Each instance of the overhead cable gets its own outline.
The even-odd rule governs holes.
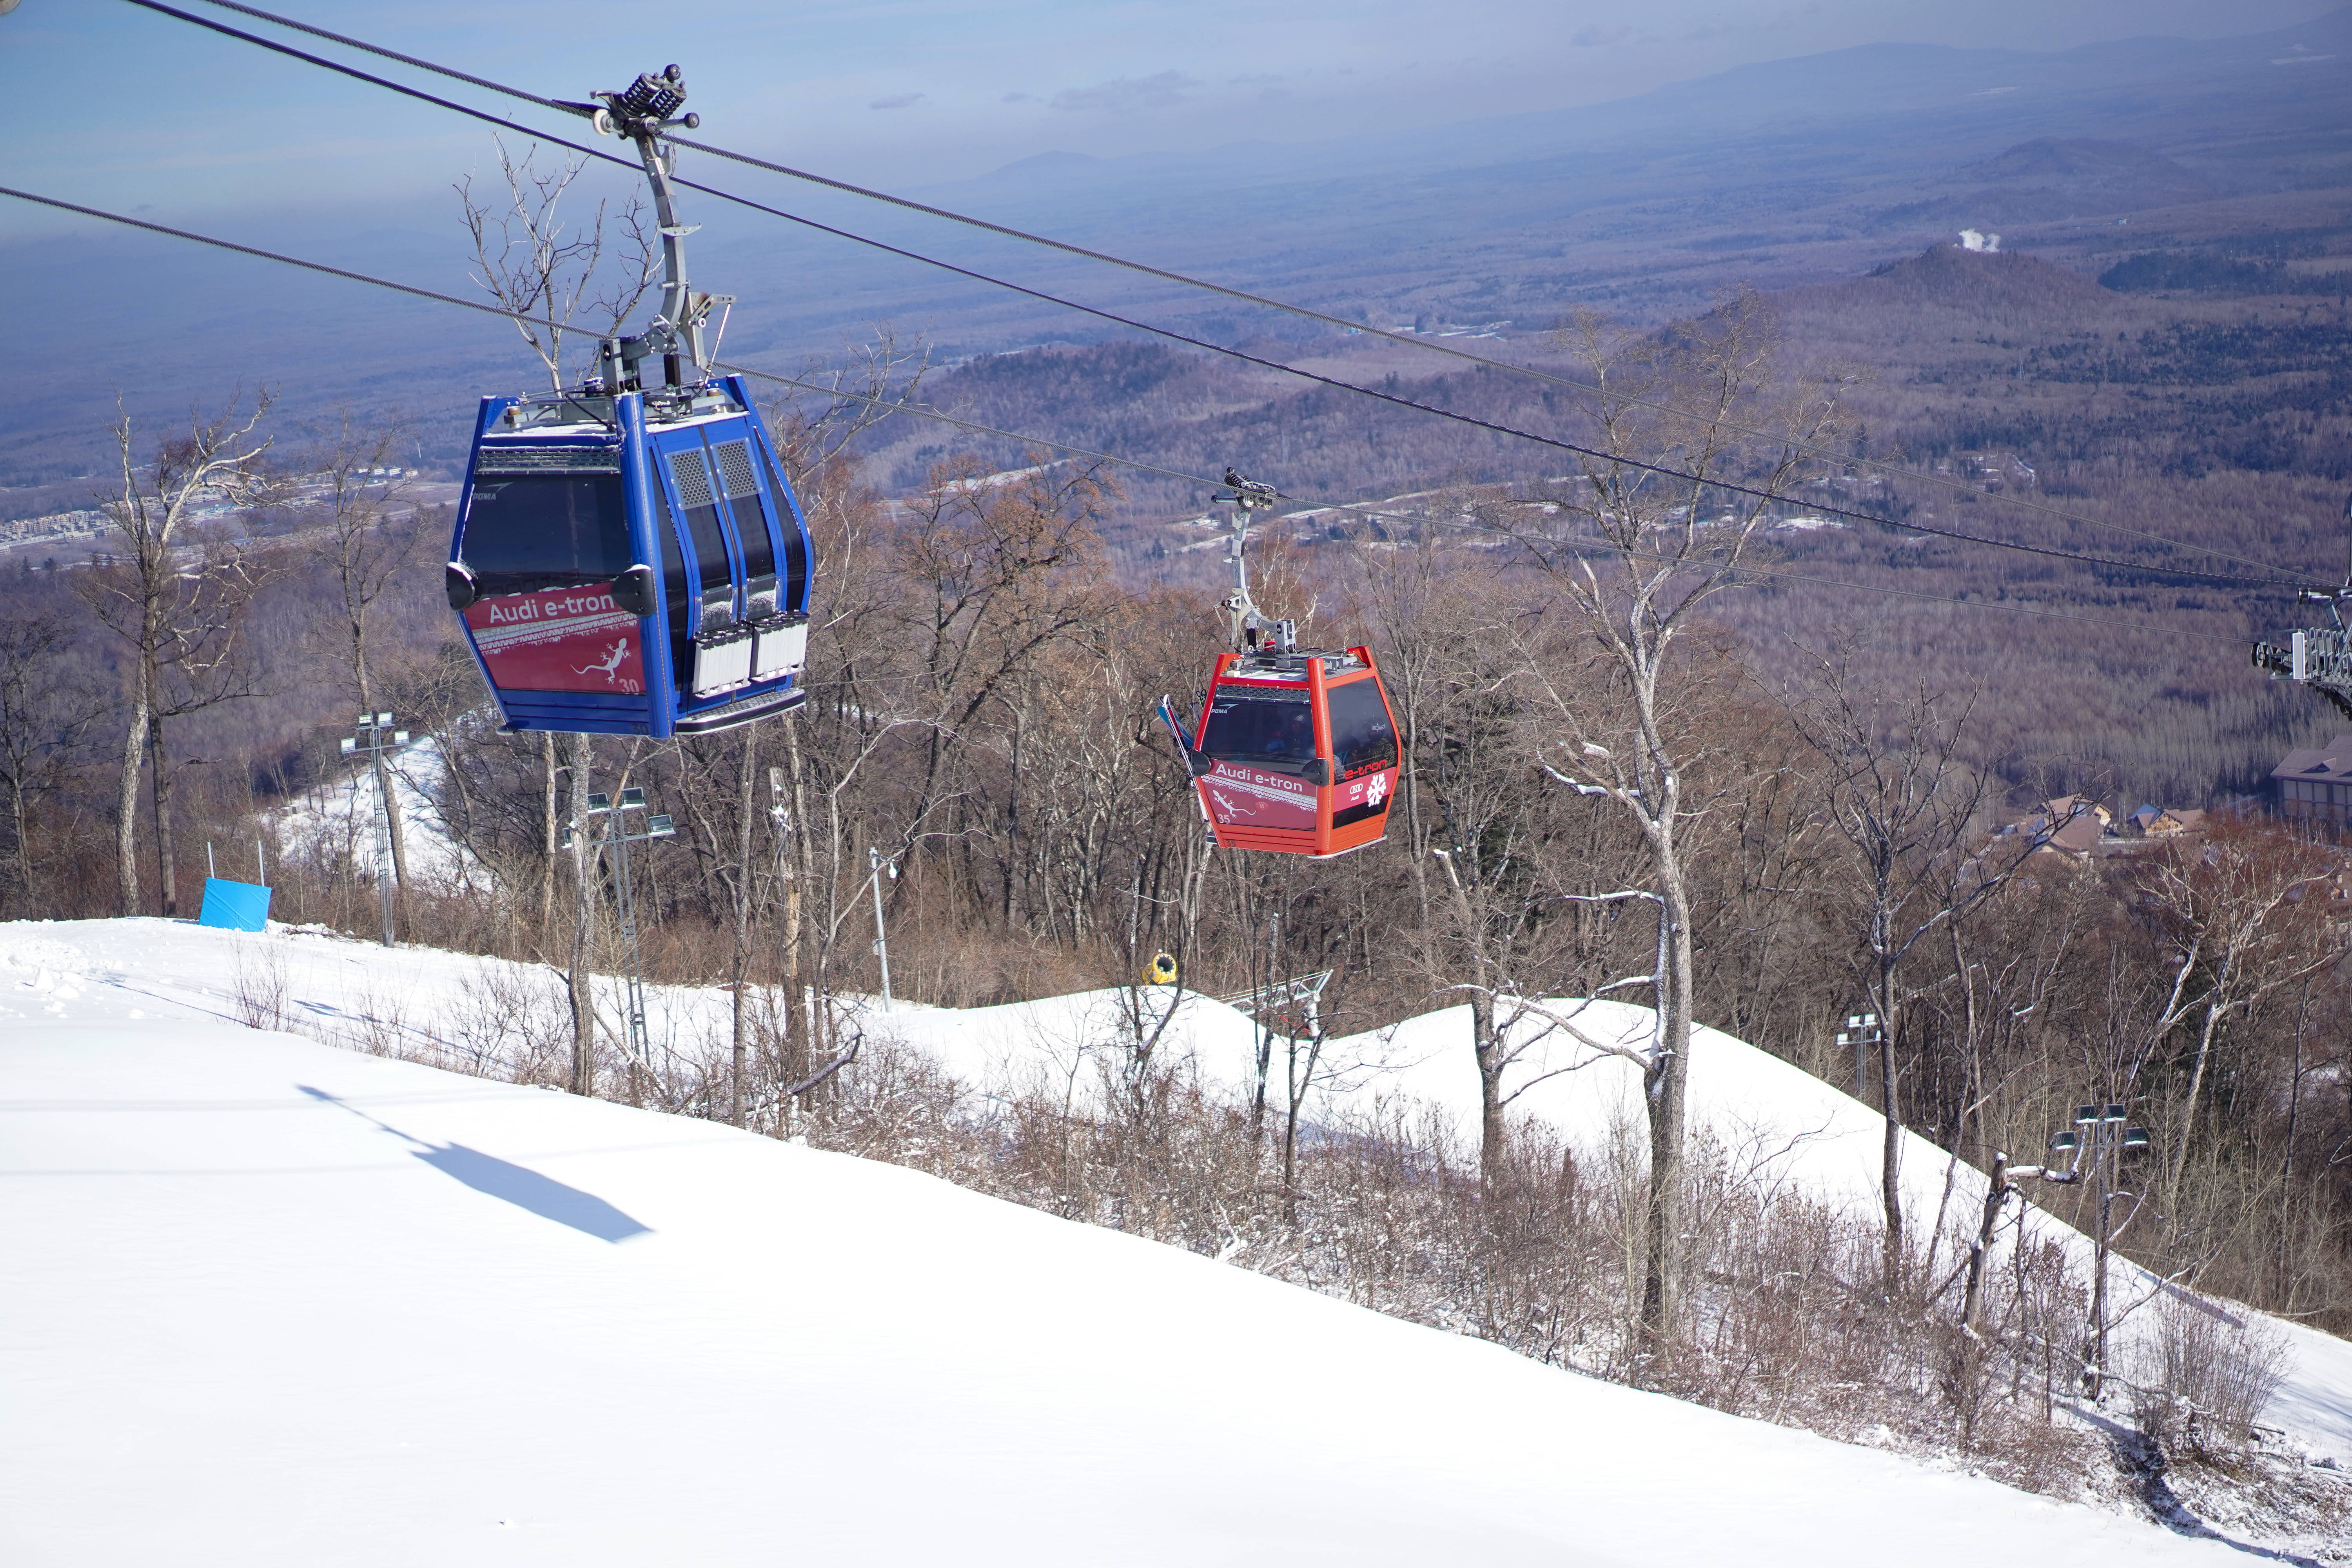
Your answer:
[[[1344,390],[1507,437],[1535,443],[1618,468],[1628,468],[1766,502],[1782,502],[1790,499],[1775,490],[1725,479],[1702,477],[1664,465],[1632,458],[1413,401],[1400,395],[1302,371],[1187,337],[1186,342]],[[2126,572],[2149,574],[2231,587],[2251,587],[2293,594],[2300,584],[2279,579],[2262,579],[2148,564],[1977,535],[1922,522],[1903,522],[1828,504],[1806,502],[1810,510],[1829,516],[1878,527],[1898,529],[1987,547]],[[126,0],[130,3],[497,126],[509,123],[484,111],[192,15],[160,0]],[[699,183],[672,176],[677,184],[924,262],[931,259],[868,240]],[[635,162],[560,137],[543,136],[544,140],[579,154],[637,172]],[[1071,307],[1139,328],[1143,325],[1075,304]],[[961,268],[948,269],[995,282]],[[1802,444],[1788,442],[1783,447],[1797,450]],[[1053,298],[1023,289],[1041,299]]]
[[[580,331],[551,320],[438,291],[13,188],[0,185],[1,195],[404,294],[552,331]],[[810,395],[860,402],[880,409],[916,415],[982,435],[1043,447],[1200,486],[1214,487],[1215,479],[1073,445],[999,428],[918,405],[868,396],[751,367],[714,363],[709,368],[786,386]]]
[[[2,185],[0,195],[485,314],[555,330],[571,330],[551,320],[423,288]],[[901,413],[1079,458],[1203,487],[1215,487],[1221,480],[1041,437],[1001,429],[922,405],[866,395],[742,366],[714,364],[711,368],[792,388],[814,395],[861,404],[884,413]],[[2095,617],[1994,601],[1970,600],[1733,563],[1728,569],[1736,577],[1770,579],[2102,626],[2154,635],[2239,644],[2245,639],[2175,626],[2149,627],[2108,617]],[[1390,512],[1356,504],[1282,496],[1303,509],[1339,510],[1378,521],[1452,528],[1524,544],[1524,539],[1507,530]],[[1704,570],[1706,561],[1610,546],[1608,553]]]
[[[1343,329],[1455,358],[1475,364],[1772,443],[1801,454],[1961,493],[1978,493],[1968,481],[1852,456],[1527,365],[1493,358],[1411,333],[1387,330],[868,188],[674,134],[664,139],[706,154]],[[689,180],[679,184],[811,227],[1042,300],[1338,388],[1532,440],[1543,437],[1286,365],[1107,312],[810,220]],[[231,0],[199,1],[550,110],[572,113],[571,105]],[[154,0],[127,2],[492,123],[511,122],[189,14]],[[2289,572],[2317,581],[2314,574],[2081,515],[2017,496],[2003,496],[2005,503],[2080,526],[2117,533],[2275,573]],[[604,161],[634,167],[628,161],[549,134],[541,138]],[[2252,580],[2214,577],[2212,581],[2242,584]]]

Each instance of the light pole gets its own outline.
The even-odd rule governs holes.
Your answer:
[[[394,947],[394,903],[391,837],[388,810],[389,772],[383,760],[385,752],[404,746],[410,741],[408,731],[393,730],[394,716],[390,711],[361,715],[354,727],[356,735],[341,739],[339,749],[341,755],[354,757],[363,752],[368,758],[376,786],[374,807],[377,871],[383,925],[383,946]]]
[[[1868,1056],[1871,1049],[1883,1042],[1884,1037],[1879,1019],[1874,1012],[1848,1016],[1847,1031],[1839,1033],[1835,1039],[1839,1046],[1852,1046],[1855,1054],[1855,1098],[1867,1103],[1867,1068]]]
[[[614,819],[597,847],[607,841],[614,846],[619,913],[626,967],[625,987],[627,1041],[625,1051],[643,1070],[652,1073],[637,929],[635,919],[628,845],[674,836],[672,817],[659,814],[648,816],[642,832],[630,833],[625,813],[647,810],[643,788],[624,787],[617,805],[604,793],[591,793],[587,798],[585,816],[610,816]],[[570,848],[573,834],[584,826],[574,821],[564,830],[561,847]]]
[[[2074,1118],[2074,1131],[2061,1131],[2051,1139],[2051,1152],[2069,1159],[2063,1173],[2041,1172],[2045,1179],[2067,1183],[2095,1182],[2098,1194],[2094,1240],[2095,1277],[2083,1380],[2085,1395],[2096,1401],[2105,1380],[2108,1336],[2108,1260],[2114,1241],[2137,1215],[2144,1197],[2120,1190],[2122,1156],[2151,1146],[2144,1128],[2127,1125],[2128,1107],[2121,1103],[2078,1106]],[[2133,1198],[2132,1210],[2118,1223],[2114,1217],[2116,1200],[2124,1197]]]
[[[2094,1242],[2094,1289],[2081,1377],[2085,1396],[2096,1401],[2105,1382],[2109,1324],[2107,1307],[2108,1259],[2114,1242],[2137,1214],[2143,1196],[2119,1188],[2123,1156],[2150,1148],[2150,1138],[2144,1128],[2128,1124],[2128,1107],[2121,1103],[2077,1106],[2072,1130],[2058,1131],[2049,1141],[2052,1164],[2009,1166],[2006,1153],[1995,1154],[1979,1234],[1969,1258],[1962,1324],[1972,1338],[1975,1334],[1985,1259],[2002,1205],[2019,1180],[2034,1178],[2058,1184],[2096,1184],[2098,1197]],[[2132,1209],[2118,1224],[2113,1216],[2116,1198],[2133,1198]]]

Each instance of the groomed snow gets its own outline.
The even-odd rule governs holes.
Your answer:
[[[1576,1376],[1151,1243],[1056,1220],[906,1172],[629,1108],[446,1073],[231,1026],[237,942],[278,943],[295,1002],[348,1009],[360,989],[421,1017],[477,961],[276,933],[257,940],[153,921],[0,926],[0,1560],[11,1564],[540,1563],[1982,1563],[2114,1551],[2153,1564],[2240,1561],[2228,1546]],[[1229,1033],[1203,1008],[1204,1048]]]

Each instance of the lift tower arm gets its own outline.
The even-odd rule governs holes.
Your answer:
[[[2306,686],[2328,700],[2347,719],[2352,719],[2352,632],[2346,629],[2341,608],[2352,599],[2352,496],[2347,496],[2346,510],[2347,538],[2347,573],[2343,587],[2331,591],[2305,590],[2296,595],[2297,603],[2326,604],[2335,625],[2327,628],[2308,628],[2293,631],[2284,645],[2258,641],[2253,645],[2252,661],[2255,667]]]
[[[1223,478],[1231,493],[1220,492],[1212,500],[1235,508],[1229,523],[1234,531],[1227,555],[1234,574],[1234,590],[1221,604],[1232,618],[1234,643],[1243,652],[1267,650],[1289,651],[1296,647],[1296,622],[1265,620],[1251,597],[1244,549],[1254,512],[1273,508],[1280,499],[1274,486],[1244,478],[1229,466]]]
[[[662,142],[672,125],[693,131],[700,124],[698,113],[676,114],[688,97],[679,66],[670,63],[661,74],[643,73],[624,91],[593,93],[596,103],[562,106],[589,119],[598,133],[617,135],[635,144],[651,188],[662,248],[664,281],[659,312],[644,334],[605,340],[603,348],[604,382],[614,393],[639,380],[637,365],[656,353],[664,359],[664,384],[670,387],[699,385],[704,381],[711,353],[704,342],[705,328],[713,307],[732,304],[733,298],[693,291],[688,283],[683,240],[698,226],[681,223],[672,184],[677,149]]]

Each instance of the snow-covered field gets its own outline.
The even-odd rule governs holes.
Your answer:
[[[257,974],[278,977],[285,1015],[323,1024],[395,1013],[404,1031],[447,1032],[436,1009],[481,979],[479,960],[280,931],[256,938],[140,920],[0,926],[0,1561],[14,1564],[996,1563],[1873,1563],[2021,1562],[2090,1550],[2156,1563],[2239,1561],[2231,1547],[1570,1374],[1175,1250],[983,1198],[918,1174],[646,1111],[435,1070],[236,1026]],[[1800,1131],[1790,1179],[1833,1184],[1867,1169],[1867,1113],[1787,1065],[1715,1035],[1693,1058],[1699,1111]],[[1084,997],[967,1013],[907,1007],[866,1018],[972,1075],[1081,1071],[1108,1000]],[[1469,1070],[1459,1023],[1440,1013],[1339,1053],[1392,1064],[1333,1088],[1337,1100],[1409,1094],[1460,1110]],[[2299,1331],[2292,1422],[2308,1442],[2352,1432],[2352,1361],[2340,1342]],[[1624,1075],[1607,1064],[1539,1082],[1524,1103],[1570,1130],[1607,1125]],[[1245,1071],[1247,1023],[1199,1001],[1179,1023],[1205,1075]],[[723,1005],[677,992],[679,1013]]]

